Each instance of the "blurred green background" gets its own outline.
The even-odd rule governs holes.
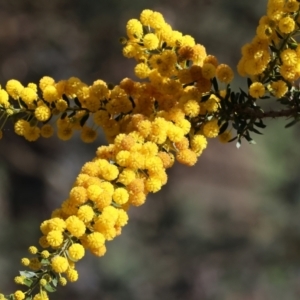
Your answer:
[[[253,146],[245,142],[238,151],[233,144],[224,145],[212,140],[196,166],[192,168],[177,165],[169,171],[169,181],[162,191],[150,197],[144,206],[130,210],[130,221],[120,237],[107,244],[108,253],[100,259],[89,254],[78,265],[80,281],[60,288],[50,299],[152,300],[157,299],[224,300],[292,300],[300,299],[300,242],[299,131],[298,127],[283,129],[286,120],[270,120],[264,136],[254,137],[259,145]],[[122,57],[119,38],[125,35],[125,24],[131,18],[138,18],[141,11],[148,8],[162,12],[173,28],[195,37],[198,43],[205,45],[208,53],[216,55],[220,61],[235,67],[240,57],[240,47],[252,39],[259,17],[264,14],[267,1],[211,0],[160,1],[138,0],[87,1],[81,0],[30,0],[8,1],[0,0],[0,83],[5,86],[7,79],[16,78],[24,83],[37,82],[44,74],[59,80],[75,75],[90,85],[96,78],[117,84],[124,77],[135,78],[132,71],[135,62]],[[105,143],[102,137],[90,145],[81,143],[78,137],[64,143],[55,138],[29,143],[14,135],[12,129],[8,127],[0,144],[0,288],[3,293],[13,292],[16,287],[12,281],[22,267],[18,261],[27,254],[28,245],[36,244],[40,235],[39,225],[68,196],[68,192],[83,163],[92,158],[97,147]],[[245,79],[236,78],[233,87],[245,87]],[[270,101],[265,104],[266,110],[272,106]]]

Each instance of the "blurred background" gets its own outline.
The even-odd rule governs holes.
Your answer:
[[[130,221],[119,238],[107,244],[107,254],[101,259],[88,254],[83,261],[78,263],[80,278],[78,282],[60,288],[50,299],[152,300],[156,299],[225,300],[289,300],[300,299],[300,185],[299,127],[283,129],[288,120],[270,120],[264,136],[254,137],[258,145],[243,144],[238,151],[233,143],[224,145],[212,140],[194,168],[177,165],[169,171],[169,182],[160,192],[150,197],[144,206],[130,210]],[[259,19],[265,12],[267,1],[211,0],[130,0],[90,1],[78,0],[35,0],[8,1],[0,0],[0,82],[3,87],[10,78],[19,79],[23,84],[38,82],[41,77],[47,75],[59,80],[75,76],[89,84],[98,78],[115,84],[125,77],[136,79],[133,74],[134,61],[123,58],[119,38],[125,35],[126,22],[132,18],[138,18],[141,11],[146,8],[160,11],[175,29],[191,35],[221,62],[235,67],[240,57],[240,47],[252,39]],[[39,225],[68,195],[69,190],[83,163],[93,158],[96,148],[106,142],[101,136],[92,144],[83,144],[77,136],[66,143],[55,138],[29,143],[14,135],[9,125],[0,144],[0,291],[6,294],[16,289],[13,279],[23,267],[19,263],[21,258],[27,255],[28,246],[36,244],[40,235]],[[245,87],[245,79],[235,78],[233,88]],[[266,101],[265,108],[271,107],[271,101]]]

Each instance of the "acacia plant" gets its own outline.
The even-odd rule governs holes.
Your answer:
[[[207,140],[218,137],[222,143],[235,141],[238,148],[244,139],[253,144],[252,134],[258,134],[265,126],[263,119],[270,117],[285,117],[290,119],[286,127],[292,126],[300,120],[300,92],[297,82],[300,76],[300,45],[295,38],[300,30],[299,0],[269,0],[266,15],[261,17],[253,40],[242,47],[242,56],[237,67],[238,74],[247,78],[248,90],[233,91],[230,85],[235,74],[230,66],[218,62],[216,57],[207,53],[204,46],[195,42],[194,38],[172,29],[161,14],[147,9],[142,11],[139,19],[130,19],[126,26],[127,37],[120,40],[123,45],[123,55],[136,61],[134,71],[140,82],[125,77],[119,84],[112,86],[99,79],[89,85],[74,77],[57,82],[48,76],[41,78],[38,84],[30,83],[25,86],[17,80],[9,80],[0,91],[0,136],[7,122],[13,122],[15,133],[31,143],[39,138],[49,138],[56,132],[58,138],[64,141],[71,139],[75,131],[79,131],[82,142],[89,143],[95,141],[99,128],[103,128],[108,144],[99,147],[93,160],[85,163],[75,180],[68,197],[40,227],[42,234],[38,246],[29,246],[29,256],[21,259],[22,265],[29,268],[14,278],[19,287],[9,295],[1,294],[0,299],[30,300],[49,299],[49,292],[55,291],[58,285],[62,286],[78,280],[76,262],[83,258],[87,250],[100,257],[106,253],[106,242],[120,235],[129,218],[128,213],[131,206],[139,206],[144,203],[148,194],[158,192],[167,181],[166,169],[171,168],[175,161],[190,166],[194,166],[202,152],[207,146]],[[260,106],[260,99],[272,98],[283,107],[279,110],[264,111]]]

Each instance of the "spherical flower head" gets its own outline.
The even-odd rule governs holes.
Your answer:
[[[124,168],[122,172],[119,174],[117,182],[119,182],[125,185],[127,185],[131,182],[136,178],[136,174],[135,171],[129,168]]]
[[[149,75],[151,70],[146,63],[142,62],[143,63],[139,63],[135,66],[134,71],[136,76],[141,79],[147,78]]]
[[[98,176],[99,172],[98,165],[97,166],[96,162],[88,162],[84,164],[81,170],[82,175],[83,174],[86,174],[90,176]]]
[[[41,280],[40,278],[39,284],[42,286],[44,286],[48,283],[46,279],[42,278]]]
[[[279,21],[278,26],[280,31],[285,34],[288,34],[294,31],[295,29],[295,21],[290,17],[288,16],[283,18]]]
[[[206,137],[210,138],[214,138],[218,136],[219,132],[218,120],[211,120],[204,124],[203,129],[203,133]]]
[[[165,25],[165,21],[163,15],[161,13],[157,12],[154,11],[149,18],[149,26],[156,30],[158,30],[160,29]]]
[[[62,273],[66,272],[69,266],[68,260],[64,257],[60,256],[55,256],[51,261],[51,266],[53,270],[57,273]]]
[[[93,129],[87,126],[84,126],[81,131],[81,133],[80,137],[83,142],[87,143],[91,143],[95,141],[97,137],[97,132]]]
[[[64,100],[62,99],[58,99],[60,100],[56,101],[55,105],[57,110],[60,112],[64,112],[68,107],[68,103]]]
[[[28,130],[30,126],[29,122],[22,119],[18,120],[14,125],[14,130],[17,135],[23,136]]]
[[[227,84],[231,82],[233,80],[234,74],[232,70],[228,65],[224,64],[220,64],[216,69],[216,76],[218,80]]]
[[[67,276],[68,281],[73,282],[77,281],[78,279],[78,274],[77,270],[70,268],[69,268],[66,273],[66,278]]]
[[[180,151],[176,154],[176,160],[180,163],[189,166],[194,166],[197,161],[197,156],[195,152],[189,149],[185,149]]]
[[[144,204],[146,200],[146,196],[144,192],[140,192],[136,194],[131,194],[129,200],[130,204],[134,206],[140,206]]]
[[[285,49],[280,53],[280,57],[283,63],[284,64],[290,66],[296,65],[298,61],[298,57],[296,51],[295,51],[291,49]]]
[[[77,212],[77,217],[81,220],[86,223],[90,222],[93,218],[95,214],[92,208],[88,205],[84,205],[80,207]]]
[[[299,10],[299,2],[298,2],[295,0],[287,0],[285,4],[285,11],[290,12],[295,12]]]
[[[196,136],[195,134],[191,140],[191,150],[197,154],[199,156],[202,152],[207,146],[207,140],[204,135],[198,134]]]
[[[215,112],[217,111],[219,107],[218,102],[219,104],[219,100],[218,97],[212,94],[209,99],[205,102],[204,101],[204,106],[207,111],[210,112]]]
[[[160,179],[154,176],[150,176],[145,182],[145,187],[148,192],[156,193],[157,192],[161,189],[162,185],[162,183]]]
[[[59,230],[52,230],[47,234],[46,239],[50,246],[55,247],[59,247],[63,242],[63,235],[61,231]]]
[[[115,202],[116,203],[120,205],[127,203],[129,196],[128,191],[124,188],[116,188],[112,197]]]
[[[283,77],[286,80],[291,82],[295,80],[297,77],[297,71],[296,66],[290,65],[291,66],[286,65],[282,65],[280,68],[280,73]]]
[[[14,299],[17,300],[21,300],[25,299],[25,295],[22,291],[18,290],[14,293]]]
[[[50,85],[51,86],[55,84],[55,80],[52,78],[48,76],[44,76],[44,77],[40,79],[39,84],[40,89],[43,91],[46,87]]]
[[[159,45],[159,40],[157,36],[153,33],[149,33],[145,35],[143,39],[143,43],[146,48],[146,49],[151,50],[157,49]]]
[[[29,253],[31,254],[35,254],[39,251],[38,250],[35,246],[30,246],[28,249]]]
[[[120,227],[122,227],[126,225],[128,221],[129,218],[127,212],[125,210],[121,209],[119,209],[118,212],[118,217],[115,223],[115,226]]]
[[[72,138],[73,134],[73,130],[72,127],[68,127],[66,126],[64,127],[59,127],[57,133],[58,138],[64,141],[66,141]]]
[[[24,102],[28,105],[32,104],[37,98],[38,97],[36,92],[30,88],[26,87],[22,89],[20,93],[20,96]]]
[[[109,97],[110,92],[107,86],[106,82],[105,82],[102,80],[98,80],[94,81],[92,86],[90,88],[90,94],[95,96],[100,99],[104,99]]]
[[[69,256],[72,260],[77,261],[81,259],[82,259],[85,254],[85,250],[83,246],[82,245],[78,243],[74,243],[69,247],[68,252]]]
[[[109,163],[105,164],[107,165],[99,166],[99,176],[103,178],[105,180],[110,181],[114,180],[118,177],[119,173],[119,170],[117,166]]]
[[[202,67],[202,73],[203,77],[207,79],[211,79],[215,76],[216,72],[216,68],[213,64],[206,62],[205,62]]]
[[[48,87],[47,85],[43,91],[43,96],[44,100],[50,103],[59,99],[59,96],[57,90],[55,86],[48,85]]]
[[[51,111],[49,107],[45,105],[41,105],[36,108],[34,113],[37,120],[43,122],[47,121],[51,116]]]
[[[31,261],[27,258],[22,258],[21,261],[22,265],[27,266],[29,266],[30,262]]]
[[[87,244],[89,248],[99,248],[104,245],[105,241],[104,235],[98,232],[94,232],[92,233],[87,235],[86,240]]]
[[[24,88],[22,84],[18,81],[13,79],[11,80],[9,80],[6,85],[6,90],[10,96],[14,99],[17,99],[20,95],[21,92]]]
[[[29,141],[31,142],[32,141],[36,141],[40,136],[40,128],[39,128],[36,126],[32,126],[25,128],[24,134],[24,138]]]
[[[40,133],[43,138],[49,138],[54,134],[54,130],[52,126],[53,125],[47,124],[43,125],[40,129]]]
[[[76,216],[71,216],[67,218],[65,222],[66,222],[66,227],[69,232],[74,236],[78,238],[79,238],[84,235],[85,231],[86,231],[86,227],[83,221],[82,221]]]
[[[277,80],[279,81],[273,82],[271,84],[272,94],[277,98],[282,98],[288,91],[288,87],[286,83],[282,80]]]
[[[150,20],[153,13],[153,11],[149,9],[146,9],[142,11],[140,15],[140,19],[141,23],[145,26],[149,26],[150,24]]]
[[[132,19],[128,21],[126,27],[127,35],[130,39],[134,39],[141,38],[143,34],[143,29],[142,25],[140,21],[136,19]]]
[[[65,230],[66,226],[65,222],[62,218],[56,217],[49,219],[47,223],[46,222],[47,229],[48,231],[57,230],[63,232]]]
[[[207,55],[206,50],[204,46],[200,44],[196,44],[193,48],[193,55],[192,59],[194,64],[200,66],[204,65],[203,64],[203,62]]]
[[[184,35],[181,41],[181,46],[186,46],[191,47],[195,46],[195,40],[192,36],[188,35]]]
[[[9,100],[9,96],[7,92],[5,90],[1,89],[0,92],[0,105],[4,107],[4,108],[8,108],[10,105]]]
[[[263,97],[263,96],[265,93],[265,86],[260,82],[255,82],[251,84],[249,88],[249,92],[250,96],[252,96],[254,98],[258,98]]]
[[[44,249],[41,253],[41,257],[46,259],[46,257],[47,259],[50,255],[49,251],[45,250]]]
[[[187,116],[191,117],[195,117],[199,115],[200,111],[200,106],[197,100],[191,99],[192,100],[188,100],[183,106],[183,110]]]

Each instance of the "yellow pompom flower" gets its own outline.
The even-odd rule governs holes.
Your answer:
[[[41,105],[36,108],[34,113],[37,120],[42,122],[46,121],[50,118],[51,114],[51,111],[48,106],[44,105]]]
[[[61,99],[59,99],[55,104],[56,108],[59,112],[63,112],[68,108],[68,104],[65,100]]]
[[[128,221],[129,218],[127,212],[125,210],[121,209],[119,209],[118,212],[118,217],[115,223],[115,226],[119,226],[122,227],[126,225]]]
[[[30,246],[28,249],[29,253],[34,254],[35,254],[39,251],[38,250],[35,246]]]
[[[22,258],[21,261],[22,265],[27,266],[29,266],[30,262],[31,261],[27,258]]]
[[[77,270],[69,268],[66,273],[66,275],[67,279],[71,282],[74,282],[78,280],[78,274]]]
[[[14,99],[17,99],[20,95],[21,92],[24,88],[22,84],[18,81],[13,79],[11,80],[9,80],[6,85],[6,90],[10,96]]]
[[[74,203],[78,205],[81,204],[85,203],[88,199],[87,191],[84,187],[80,186],[76,186],[72,188],[69,194],[70,200]]]
[[[218,121],[216,120],[211,120],[204,124],[203,129],[203,133],[206,137],[210,138],[214,138],[218,136],[219,130]]]
[[[49,219],[47,223],[47,227],[48,231],[57,230],[63,232],[65,230],[66,226],[65,221],[62,219],[58,217],[54,217],[54,218]]]
[[[218,97],[212,94],[206,102],[204,102],[204,106],[207,111],[210,112],[216,112],[218,110],[219,106],[219,104],[218,106],[219,101]]]
[[[105,241],[104,235],[98,232],[94,232],[92,233],[87,235],[86,240],[87,244],[89,248],[99,248],[104,245]]]
[[[234,74],[232,70],[228,65],[224,64],[220,64],[216,69],[216,76],[218,80],[227,84],[229,83],[233,80]]]
[[[25,295],[22,291],[18,290],[14,293],[14,299],[17,300],[21,300],[25,299]]]
[[[17,121],[14,125],[14,130],[17,135],[23,136],[30,126],[29,122],[25,120],[21,119]]]
[[[149,26],[150,24],[150,19],[153,13],[153,11],[149,9],[146,9],[142,11],[140,15],[140,19],[141,23],[145,26]]]
[[[21,276],[17,276],[14,278],[14,282],[17,284],[23,284],[24,283],[24,279],[27,277]],[[0,299],[1,300],[1,296]]]
[[[195,134],[191,140],[191,150],[193,151],[199,156],[202,152],[207,146],[207,140],[204,135],[198,134],[196,136]]]
[[[252,96],[254,98],[259,98],[264,96],[265,92],[265,88],[263,84],[259,82],[255,82],[251,84],[249,88],[249,92],[250,96]]]
[[[59,247],[63,242],[63,235],[61,231],[59,230],[52,230],[47,234],[46,239],[50,246],[55,247]]]
[[[198,101],[194,100],[190,99],[192,100],[189,100],[184,104],[183,109],[186,115],[190,117],[195,117],[199,115],[200,111],[200,107]]]
[[[55,84],[55,80],[52,78],[48,76],[45,76],[41,78],[39,82],[39,86],[42,91],[48,86],[50,85],[51,86]]]
[[[77,212],[77,217],[81,220],[86,223],[91,221],[93,218],[95,214],[93,208],[88,205],[84,205],[80,207]]]
[[[55,256],[51,261],[51,266],[54,271],[58,273],[62,273],[66,272],[69,266],[68,260],[64,257],[60,256]]]
[[[50,255],[49,251],[45,250],[44,249],[41,253],[41,257],[44,258],[48,258]]]
[[[62,286],[66,286],[67,282],[67,279],[63,277],[60,277],[59,280],[59,284]]]
[[[33,101],[37,99],[37,93],[33,90],[30,88],[26,87],[22,89],[20,93],[20,96],[24,102],[28,105],[30,105]]]
[[[40,132],[41,136],[45,138],[49,138],[53,135],[54,131],[53,127],[49,124],[46,124],[42,126],[40,130]]]
[[[55,86],[54,86],[49,85],[45,87],[43,91],[43,96],[44,100],[45,100],[50,103],[59,99],[59,96],[57,90]]]
[[[277,98],[282,98],[288,91],[288,87],[286,83],[282,80],[277,80],[279,81],[273,82],[271,84],[271,90],[273,95]]]
[[[151,70],[150,69],[147,64],[142,62],[142,63],[137,64],[134,69],[135,74],[138,78],[143,79],[148,77],[150,73]]]
[[[30,126],[26,128],[25,129],[24,134],[24,138],[29,141],[31,142],[32,141],[36,141],[40,136],[40,128],[39,128],[36,126]]]
[[[129,195],[126,189],[124,188],[116,188],[112,197],[115,202],[120,205],[124,204],[128,201],[129,197]]]
[[[145,182],[145,187],[148,192],[152,192],[154,193],[158,192],[161,188],[162,187],[162,183],[160,179],[156,177],[152,176],[150,176]]]
[[[74,243],[68,248],[68,252],[69,256],[72,260],[77,261],[81,259],[82,259],[85,254],[85,250],[83,246],[82,245],[78,243]]]
[[[124,168],[122,172],[119,174],[117,182],[119,182],[125,185],[127,185],[134,180],[136,176],[135,171],[129,168]]]
[[[159,42],[159,40],[157,36],[153,33],[149,33],[145,35],[143,39],[144,46],[149,50],[153,50],[157,48],[158,48]]]
[[[36,294],[33,299],[34,300],[49,300],[49,298],[46,292],[44,291],[40,291],[40,293]]]
[[[140,21],[136,19],[132,19],[128,21],[126,27],[127,35],[130,39],[134,39],[142,37],[143,33],[143,29],[142,25]]]
[[[74,236],[78,238],[79,238],[85,233],[86,229],[86,227],[83,221],[81,220],[76,216],[71,216],[67,218],[65,222],[66,222],[66,229]]]
[[[280,73],[283,77],[285,80],[290,81],[294,81],[296,78],[297,73],[296,66],[290,65],[282,65],[280,68]]]
[[[209,63],[204,63],[202,67],[202,73],[203,77],[207,79],[211,79],[215,76],[216,72],[216,68],[213,64]]]
[[[281,19],[278,24],[279,30],[283,33],[288,34],[295,30],[295,21],[290,17],[288,16]]]
[[[180,151],[176,154],[176,160],[180,163],[189,166],[194,166],[197,161],[197,156],[195,152],[189,149],[184,149]]]
[[[91,143],[95,141],[97,137],[97,132],[93,129],[87,126],[84,126],[81,131],[81,133],[80,137],[83,142],[87,143]]]
[[[291,49],[285,49],[280,53],[280,57],[283,63],[284,64],[290,66],[296,65],[298,61],[297,52]]]
[[[7,92],[5,90],[1,89],[0,92],[0,105],[6,108],[8,108],[10,105],[9,100],[9,96]]]

